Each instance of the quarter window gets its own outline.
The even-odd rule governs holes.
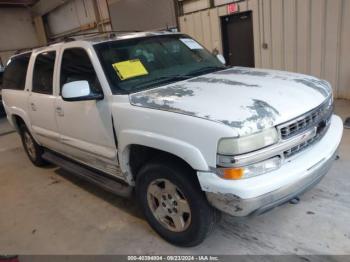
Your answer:
[[[32,91],[37,93],[48,94],[52,94],[53,88],[53,81],[54,65],[55,61],[56,53],[55,51],[52,51],[48,52],[41,53],[36,57],[35,66],[34,64],[33,82]]]
[[[26,75],[31,53],[27,53],[25,54],[16,56],[12,58],[11,59],[9,63],[6,67],[3,77],[3,89],[7,89],[24,90],[25,86]]]
[[[84,80],[88,81],[89,85],[91,89],[94,93],[103,93],[98,79],[95,71],[88,55],[84,49],[80,48],[71,48],[65,50],[63,54],[61,68],[61,77],[60,75],[61,91],[64,84],[71,82]]]

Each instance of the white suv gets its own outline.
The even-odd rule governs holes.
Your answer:
[[[6,68],[3,83],[3,98],[8,119],[21,135],[24,147],[31,161],[37,166],[52,162],[121,196],[129,196],[135,193],[148,222],[163,238],[176,245],[192,246],[200,243],[214,225],[220,210],[235,216],[259,214],[294,198],[318,182],[328,171],[342,136],[343,125],[340,118],[332,114],[333,110],[332,90],[328,82],[309,76],[287,72],[237,67],[228,68],[193,39],[180,33],[157,32],[108,34],[54,44],[12,57]]]

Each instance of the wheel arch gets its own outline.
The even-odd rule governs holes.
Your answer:
[[[20,129],[22,125],[25,125],[28,129],[28,125],[24,119],[20,115],[16,114],[12,114],[10,117],[11,120],[10,120],[12,123],[17,132],[20,132]]]
[[[168,161],[177,165],[181,165],[186,168],[192,171],[191,173],[198,179],[196,175],[196,169],[188,162],[179,156],[170,152],[159,149],[154,147],[138,144],[130,144],[126,146],[122,153],[121,160],[121,166],[122,170],[124,169],[127,175],[127,179],[131,184],[135,183],[137,176],[140,170],[146,163],[153,162],[158,162],[163,163]]]
[[[33,135],[33,131],[30,124],[29,119],[20,114],[14,113],[7,117],[17,132],[20,134],[21,129],[21,125],[24,125],[29,131],[34,139],[36,143],[40,145],[35,135],[34,133]]]
[[[128,150],[131,145],[138,145],[147,147],[151,148],[171,154],[178,157],[183,160],[190,165],[193,169],[198,170],[205,171],[209,169],[207,162],[200,150],[193,145],[183,140],[163,135],[156,133],[139,130],[124,130],[118,134],[118,139],[120,142],[119,147],[119,151],[124,159],[122,157],[121,161],[128,160]]]
[[[150,161],[160,161],[158,162],[169,161],[174,162],[185,167],[194,171],[194,170],[191,166],[191,165],[181,158],[175,155],[168,152],[164,151],[158,149],[145,146],[133,144],[134,145],[130,145],[129,158],[130,167],[134,177],[136,178],[138,172],[142,166],[146,163]]]

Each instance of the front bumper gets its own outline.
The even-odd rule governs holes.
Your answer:
[[[329,170],[334,159],[334,156],[341,140],[343,129],[342,120],[337,116],[332,116],[331,123],[329,129],[323,138],[317,143],[282,165],[278,170],[256,177],[240,180],[224,180],[213,173],[205,172],[198,172],[198,177],[202,190],[205,191],[209,202],[218,209],[234,216],[246,216],[252,214],[260,214],[286,202],[295,197],[303,193],[318,183]]]

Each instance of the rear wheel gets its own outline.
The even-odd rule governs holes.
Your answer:
[[[137,177],[136,186],[136,194],[144,214],[151,227],[162,237],[170,243],[181,246],[194,246],[199,244],[204,240],[206,236],[213,228],[216,220],[217,212],[214,208],[210,206],[204,194],[201,190],[198,184],[190,169],[185,167],[181,164],[168,161],[162,164],[156,163],[148,164],[141,169]]]
[[[29,158],[34,165],[39,166],[43,166],[47,164],[47,162],[42,158],[43,150],[36,142],[25,125],[20,126],[20,132],[23,146]]]

